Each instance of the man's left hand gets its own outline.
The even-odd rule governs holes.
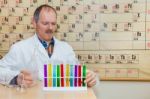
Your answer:
[[[88,87],[91,87],[95,85],[96,83],[96,78],[97,76],[95,75],[97,74],[92,71],[88,70],[87,69],[86,82]]]

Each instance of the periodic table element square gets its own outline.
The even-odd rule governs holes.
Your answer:
[[[143,13],[138,12],[140,13],[133,13],[133,20],[134,22],[138,22],[145,21],[145,14]]]
[[[116,69],[116,77],[120,78],[124,77],[122,78],[127,78],[127,69]]]
[[[68,13],[71,14],[83,14],[84,10],[83,6],[81,5],[74,5],[76,6],[72,6],[68,7]]]
[[[127,59],[128,61],[128,55],[124,54],[116,54],[115,57],[115,63],[118,64],[127,64],[128,63]]]
[[[114,31],[119,31],[117,32],[121,31],[125,31],[125,25],[128,23],[123,23],[117,22],[119,23],[112,23],[111,26],[112,27],[111,30]],[[128,32],[130,28],[127,26],[127,30]]]
[[[15,34],[12,33],[10,34],[9,35],[9,40],[10,46],[15,43],[21,40],[22,38],[22,36],[18,33],[13,33]]]
[[[100,31],[110,31],[111,29],[111,24],[107,22],[100,22]]]
[[[62,0],[53,0],[52,5],[55,6],[60,6],[60,1]]]
[[[98,54],[94,54],[94,59],[96,64],[97,63],[104,64],[105,62],[105,55],[104,54],[100,54],[96,53]]]
[[[127,63],[134,64],[139,64],[139,54],[132,53],[128,55],[127,56]]]
[[[15,25],[20,22],[19,21],[18,19],[20,18],[16,16],[17,17],[13,16],[9,16],[8,18],[9,22],[9,25]]]
[[[67,41],[68,35],[67,37],[68,33],[64,32],[65,33],[61,32],[60,33],[56,33],[55,35],[57,38],[58,39],[62,41]]]
[[[37,0],[38,4],[38,6],[43,5],[41,4],[45,4],[45,0]]]
[[[123,13],[123,8],[124,8],[123,4],[122,4],[118,2],[115,2],[111,4],[111,9],[112,13]]]
[[[11,28],[13,33],[22,33],[24,29],[24,25],[12,25]]]
[[[145,31],[145,22],[139,22],[137,23],[133,23],[133,31]]]
[[[108,78],[112,78],[116,77],[116,69],[111,69],[107,68],[106,70],[105,68],[105,74],[106,72],[105,76]]]
[[[100,22],[132,22],[133,20],[132,21],[133,17],[133,14],[131,13],[127,13],[123,14],[101,14],[100,17]]]
[[[84,23],[99,23],[101,21],[99,20],[100,18],[99,14],[94,13],[92,14],[84,14],[83,19],[84,17]]]
[[[88,57],[86,61],[88,61],[85,63],[94,64],[95,63],[94,56],[94,54],[88,54]]]
[[[26,24],[28,25],[23,25],[23,31],[27,32],[28,33],[34,33],[35,31],[35,30],[32,24]]]
[[[18,5],[21,7],[30,7],[30,1],[28,0],[21,0],[20,4]]]
[[[69,20],[68,18],[70,24],[71,23],[75,23],[73,24],[78,23],[83,23],[84,16],[83,18],[84,15],[80,14],[79,14],[75,15],[70,15],[68,16]]]
[[[86,5],[82,6],[84,7],[84,13],[88,13],[91,14],[93,13],[98,14],[100,11],[100,6],[98,5]]]
[[[45,0],[45,4],[47,4],[51,6],[54,4],[52,3],[56,0]]]
[[[98,68],[96,69],[99,74],[100,72],[100,77],[101,79],[105,79],[106,75],[105,68]]]
[[[100,6],[100,13],[110,14],[112,11],[110,10],[111,8],[111,6],[107,4],[103,3],[101,3]]]
[[[68,28],[68,24],[59,24],[58,26],[58,30],[56,31],[61,32],[68,32],[69,26]]]
[[[84,33],[77,33],[73,32],[75,33],[68,33],[67,36],[67,41],[78,42],[83,42],[83,37],[84,39],[83,35],[84,37]]]
[[[146,18],[147,22],[149,22],[150,20],[150,9],[149,11]]]
[[[23,16],[24,12],[23,14],[23,8],[9,8],[9,12],[10,10],[9,15],[12,16]]]
[[[128,75],[127,73],[128,77],[129,78],[138,78],[139,76],[139,72],[138,68],[134,68],[132,69],[133,68],[127,70]]]
[[[150,22],[146,22],[146,32],[149,33],[150,33]]]
[[[147,8],[146,13],[149,14],[150,14],[150,2],[147,2]]]
[[[68,6],[56,6],[55,8],[57,12],[58,15],[63,14],[68,14]]]
[[[21,16],[23,17],[19,17],[19,24],[33,24],[31,23],[32,17],[33,16]]]
[[[9,14],[9,9],[7,8],[0,8],[0,16],[8,16]]]
[[[74,50],[84,50],[83,43],[84,42],[69,42],[68,40],[68,43],[72,46]]]
[[[9,50],[9,41],[3,41],[1,42],[0,43],[0,48],[2,51],[6,51]]]
[[[112,41],[114,40],[106,41],[104,40],[103,42],[101,39],[100,44],[101,45],[99,45],[101,50],[110,50],[123,49],[132,49],[132,41]]]
[[[0,26],[0,33],[9,33],[10,31],[9,30],[9,26],[7,25],[4,25]]]
[[[57,23],[63,23],[67,24],[69,20],[68,16],[69,18],[69,15],[67,14],[62,14],[57,17],[57,21],[60,21]]]
[[[87,32],[99,32],[100,30],[100,25],[97,23],[85,23],[84,26],[84,31]]]
[[[0,6],[1,7],[8,7],[8,2],[5,0],[1,0],[0,3],[1,1]]]
[[[142,32],[136,31],[138,32],[133,32],[133,36],[131,37],[133,37],[133,41],[145,41],[146,38],[144,37],[146,36],[145,33],[146,32]]]
[[[9,7],[16,7],[16,0],[9,0],[9,1],[8,4],[9,2]]]
[[[69,32],[83,32],[83,24],[79,24],[75,23],[77,24],[69,24]]]
[[[38,1],[36,0],[30,0],[30,7],[37,7],[38,5]]]
[[[59,33],[62,34],[63,37],[61,38],[65,38],[66,41],[71,42],[75,42],[76,40],[76,34],[78,33]]]
[[[144,13],[145,12],[145,8],[146,4],[145,1],[142,1],[140,4],[140,2],[135,4],[134,2],[133,7],[132,13],[133,12],[138,12],[142,13],[143,12]]]
[[[116,61],[115,56],[114,54],[109,54],[105,56],[105,62],[108,64],[115,64],[116,63],[115,59]]]
[[[95,33],[88,32],[84,32],[84,41],[87,42],[88,42],[93,40],[94,42],[94,36],[91,36]]]
[[[23,36],[23,40],[24,39],[28,38],[34,35],[36,33],[33,32],[31,33],[24,33],[20,34]]]
[[[150,40],[147,40],[146,43],[146,49],[150,49]],[[149,33],[149,35],[150,35],[150,34]]]
[[[147,29],[146,36],[146,40],[150,40],[150,31],[148,27]],[[150,22],[149,25],[147,26],[150,26]]]
[[[8,17],[2,17],[4,16],[0,17],[0,23],[1,21],[0,25],[8,25],[9,24],[8,19]]]
[[[2,42],[5,36],[4,37],[5,34],[0,33],[0,42]]]
[[[37,7],[32,7],[28,8],[28,14],[29,16],[33,16],[34,12],[36,8]]]
[[[60,5],[63,6],[67,6],[68,4],[68,0],[60,0]]]
[[[80,0],[68,0],[68,5],[76,5],[76,2]]]
[[[133,41],[133,49],[145,49],[145,40],[141,41],[143,40],[139,40],[137,41]]]
[[[87,0],[83,2],[85,3],[83,4],[88,5],[93,5],[91,4],[95,5],[94,4],[98,5],[100,2],[100,0]]]

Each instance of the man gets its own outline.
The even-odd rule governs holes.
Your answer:
[[[55,9],[48,5],[42,5],[35,10],[32,22],[34,27],[36,31],[35,35],[25,40],[19,42],[13,45],[10,49],[10,50],[2,60],[0,60],[0,83],[9,84],[14,84],[21,85],[22,83],[22,76],[23,74],[24,83],[25,83],[27,87],[29,87],[34,83],[34,79],[33,74],[38,73],[37,76],[38,74],[39,79],[42,79],[43,75],[43,65],[51,60],[58,60],[62,62],[66,62],[68,60],[74,60],[75,58],[75,54],[73,51],[72,47],[70,46],[65,42],[60,41],[58,40],[54,37],[54,33],[56,30],[57,26],[56,22],[57,18],[57,14],[55,10]],[[88,86],[91,87],[95,85],[96,83],[96,75],[93,71],[88,71],[87,74],[86,81]]]

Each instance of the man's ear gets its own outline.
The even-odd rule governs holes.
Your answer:
[[[31,20],[31,21],[34,28],[36,29],[36,24],[37,24],[33,16]]]

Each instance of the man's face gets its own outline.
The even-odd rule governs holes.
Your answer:
[[[52,10],[49,11],[47,10],[42,9],[40,13],[38,22],[36,23],[34,19],[33,24],[36,29],[36,32],[38,36],[42,39],[46,41],[50,41],[52,37],[54,32],[55,32],[57,25],[56,27],[56,22],[57,18],[56,20],[56,15],[54,11]]]

